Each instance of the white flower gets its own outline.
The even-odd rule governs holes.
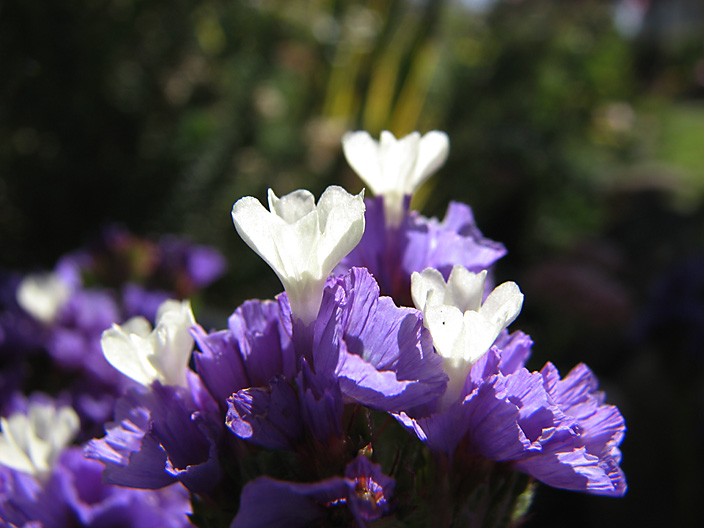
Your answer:
[[[52,323],[71,295],[71,287],[55,273],[27,275],[19,284],[16,294],[16,299],[19,306],[36,319],[46,324]]]
[[[44,403],[31,403],[27,413],[16,413],[6,418],[0,418],[0,463],[16,470],[41,477],[50,471],[57,457],[64,448],[71,443],[80,427],[80,421],[74,410],[70,407],[66,406],[56,409],[53,405]]]
[[[412,195],[428,177],[434,173],[446,160],[449,152],[449,140],[446,133],[438,131],[431,131],[422,136],[417,131],[397,140],[390,131],[383,131],[378,142],[365,131],[347,132],[342,139],[343,150],[349,164],[376,196],[384,196],[385,208],[387,223],[394,226],[398,225],[403,217],[403,201],[405,195]]]
[[[165,385],[180,386],[187,386],[186,375],[194,343],[189,331],[195,322],[189,301],[166,300],[160,307],[157,314],[157,323],[154,330],[144,317],[134,317],[121,326],[113,324],[112,328],[105,330],[101,337],[101,346],[105,357],[110,364],[125,375],[145,386],[157,381]]]
[[[235,203],[232,212],[233,222],[238,233],[247,244],[269,264],[281,281],[287,293],[293,314],[305,324],[311,323],[317,316],[326,279],[335,267],[359,242],[363,234],[365,225],[363,191],[357,196],[347,193],[342,187],[332,186],[325,189],[316,206],[314,196],[307,190],[297,190],[279,199],[270,188],[268,193],[269,211],[254,197],[243,197]]]
[[[436,350],[444,359],[444,368],[450,379],[446,396],[451,398],[458,397],[470,369],[489,349],[500,333],[512,323],[521,311],[524,296],[515,282],[507,282],[497,286],[482,304],[484,286],[487,272],[473,273],[461,266],[454,266],[446,284],[441,273],[429,267],[421,273],[413,272],[411,279],[411,292],[415,306],[423,312],[425,326],[430,330]]]

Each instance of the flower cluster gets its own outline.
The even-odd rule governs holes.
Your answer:
[[[161,507],[164,518],[156,525],[192,524],[241,528],[328,526],[367,526],[377,520],[399,526],[479,526],[490,517],[496,526],[511,526],[521,521],[536,481],[560,488],[619,497],[627,491],[618,451],[626,428],[618,408],[606,404],[593,373],[580,364],[563,378],[550,362],[537,372],[526,369],[533,341],[524,333],[507,329],[520,313],[524,295],[513,281],[494,286],[486,279],[505,248],[481,235],[468,206],[452,202],[443,221],[426,218],[409,208],[411,193],[445,162],[450,145],[446,134],[435,131],[422,136],[415,133],[398,140],[386,131],[378,143],[363,131],[345,135],[342,146],[349,163],[376,196],[353,195],[331,186],[317,199],[304,189],[279,198],[270,189],[267,209],[254,197],[241,198],[233,205],[232,218],[239,236],[272,267],[285,290],[273,300],[247,300],[230,316],[226,329],[209,331],[197,324],[188,301],[165,300],[147,319],[134,312],[122,325],[113,320],[103,326],[99,344],[106,365],[125,380],[104,433],[86,443],[82,459],[69,444],[79,425],[74,410],[58,404],[28,405],[2,421],[0,515],[16,525],[33,522],[41,526],[97,526],[104,515],[134,515],[124,523],[138,526]],[[40,323],[52,322],[76,290],[52,275],[21,284],[17,302]],[[83,482],[92,482],[96,465],[103,468],[101,496],[90,498]],[[40,499],[52,506],[39,516],[30,513]],[[132,500],[155,507],[129,509]]]

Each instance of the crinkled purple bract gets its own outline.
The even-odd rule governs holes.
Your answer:
[[[551,486],[602,495],[621,496],[627,491],[625,477],[619,466],[621,455],[618,448],[624,436],[626,423],[616,407],[604,404],[604,394],[597,391],[597,380],[585,365],[577,365],[564,380],[550,362],[540,372],[530,372],[522,366],[529,353],[531,342],[525,334],[517,332],[509,336],[501,336],[495,345],[471,370],[464,388],[464,398],[444,411],[427,417],[415,418],[405,413],[397,413],[396,418],[434,451],[452,457],[459,444],[469,452],[491,460],[512,462],[516,468]]]
[[[365,268],[353,268],[343,275],[329,280],[324,292],[318,318],[313,324],[312,366],[317,373],[327,373],[336,379],[346,399],[383,411],[395,411],[431,404],[437,400],[445,390],[447,378],[442,368],[442,360],[434,351],[430,334],[423,326],[420,312],[411,308],[398,308],[390,297],[379,297],[379,286]],[[282,309],[288,304],[281,302]]]
[[[344,477],[336,477],[313,483],[297,483],[277,480],[266,477],[260,477],[248,483],[242,491],[239,510],[230,528],[275,528],[286,526],[291,528],[304,527],[327,516],[335,509],[346,507],[359,528],[366,526],[365,521],[373,521],[388,513],[391,507],[391,498],[395,483],[393,479],[382,473],[380,466],[372,463],[361,454],[347,466]]]
[[[7,468],[0,467],[0,517],[11,526],[38,526],[42,528],[64,528],[68,526],[80,526],[88,528],[100,528],[106,526],[117,526],[147,528],[158,526],[177,528],[191,526],[188,516],[191,512],[189,496],[185,488],[179,484],[157,491],[129,489],[106,485],[101,482],[102,464],[84,458],[80,448],[70,448],[63,451],[51,473],[45,481],[39,481],[33,477]]]
[[[429,267],[437,269],[447,278],[454,265],[462,265],[475,273],[490,267],[507,253],[503,245],[485,238],[477,227],[470,206],[452,201],[442,222],[435,218],[428,219],[415,211],[408,211],[401,225],[397,228],[387,227],[384,216],[383,196],[372,199],[366,199],[365,233],[357,247],[342,261],[337,270],[341,272],[354,266],[366,267],[377,280],[384,295],[389,295],[399,302],[410,303],[410,277],[413,272],[420,272]],[[409,201],[407,196],[406,207]]]
[[[187,390],[178,387],[164,386],[155,381],[149,388],[134,388],[117,401],[115,412],[115,421],[106,425],[106,437],[89,441],[85,452],[87,457],[99,460],[105,464],[104,479],[106,483],[145,489],[156,489],[180,481],[193,492],[207,492],[218,483],[221,473],[217,458],[217,448],[221,427],[211,410],[204,410]]]
[[[266,387],[271,379],[278,375],[282,375],[292,380],[296,373],[296,361],[291,340],[283,328],[280,318],[279,304],[274,301],[262,301],[252,300],[246,302],[235,311],[228,321],[229,330],[206,334],[201,327],[196,327],[191,331],[200,351],[194,354],[196,368],[204,384],[223,411],[227,411],[227,399],[235,392],[252,387]]]
[[[616,407],[604,403],[605,395],[597,390],[598,381],[586,365],[580,364],[573,368],[564,379],[560,379],[559,371],[549,362],[540,373],[543,379],[544,388],[563,414],[554,434],[543,434],[539,441],[542,448],[540,455],[523,457],[515,466],[542,481],[557,487],[601,495],[622,496],[627,490],[626,478],[620,467],[621,455],[619,447],[624,437],[626,428],[624,418]]]

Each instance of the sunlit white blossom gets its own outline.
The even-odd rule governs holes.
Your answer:
[[[444,359],[444,367],[450,379],[447,393],[457,396],[472,365],[487,352],[500,333],[514,321],[522,308],[523,295],[515,282],[507,282],[500,285],[482,302],[487,271],[474,274],[461,266],[454,266],[446,283],[440,271],[428,267],[421,273],[414,272],[411,279],[412,298],[416,307],[423,312],[425,326],[430,330],[436,350]]]
[[[80,420],[72,407],[64,406],[57,409],[51,403],[31,403],[26,414],[21,412],[13,414],[6,418],[0,418],[0,463],[16,470],[40,477],[50,471],[56,458],[65,447],[71,443],[80,427]]]
[[[17,304],[36,319],[46,324],[52,323],[71,295],[71,287],[55,273],[48,273],[44,274],[29,274],[20,283],[17,289],[16,296]]]
[[[287,293],[294,316],[307,324],[313,321],[317,316],[326,279],[337,264],[359,243],[365,229],[363,191],[358,195],[352,195],[340,187],[331,185],[321,196],[316,206],[314,197],[308,190],[297,190],[279,199],[270,188],[268,193],[269,211],[254,197],[243,197],[235,203],[232,212],[233,222],[238,233],[247,244],[269,264],[281,281]]]
[[[157,314],[157,323],[154,330],[144,317],[134,317],[122,325],[114,324],[111,328],[104,331],[101,338],[101,345],[105,357],[112,366],[130,378],[147,387],[156,380],[165,385],[187,386],[186,375],[194,341],[189,332],[190,328],[196,324],[189,301],[166,300],[160,307]]]
[[[446,160],[449,152],[449,138],[444,132],[432,131],[422,136],[417,131],[397,140],[390,131],[382,131],[379,142],[375,140],[365,131],[347,132],[342,139],[343,151],[350,165],[376,196],[384,196],[385,209],[387,224],[398,225],[403,217],[403,201],[405,195],[412,195],[428,177],[434,173]]]

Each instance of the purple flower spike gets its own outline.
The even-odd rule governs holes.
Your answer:
[[[220,469],[217,459],[217,445],[218,426],[211,417],[194,409],[192,398],[183,388],[162,385],[156,382],[148,389],[134,388],[117,401],[114,422],[106,424],[106,437],[89,441],[85,452],[87,457],[99,460],[105,464],[105,483],[145,489],[156,489],[179,481],[195,492],[207,492],[220,480]]]
[[[394,479],[383,474],[379,465],[371,463],[366,457],[360,455],[346,467],[345,477],[335,477],[314,483],[298,483],[275,480],[268,477],[260,477],[247,484],[242,491],[239,510],[230,528],[277,528],[283,525],[292,528],[303,527],[329,516],[339,521],[339,516],[345,514],[337,511],[346,505],[348,513],[356,523],[361,528],[366,526],[365,521],[373,521],[387,514],[391,507],[391,497],[395,484]],[[348,524],[342,521],[336,524]]]

